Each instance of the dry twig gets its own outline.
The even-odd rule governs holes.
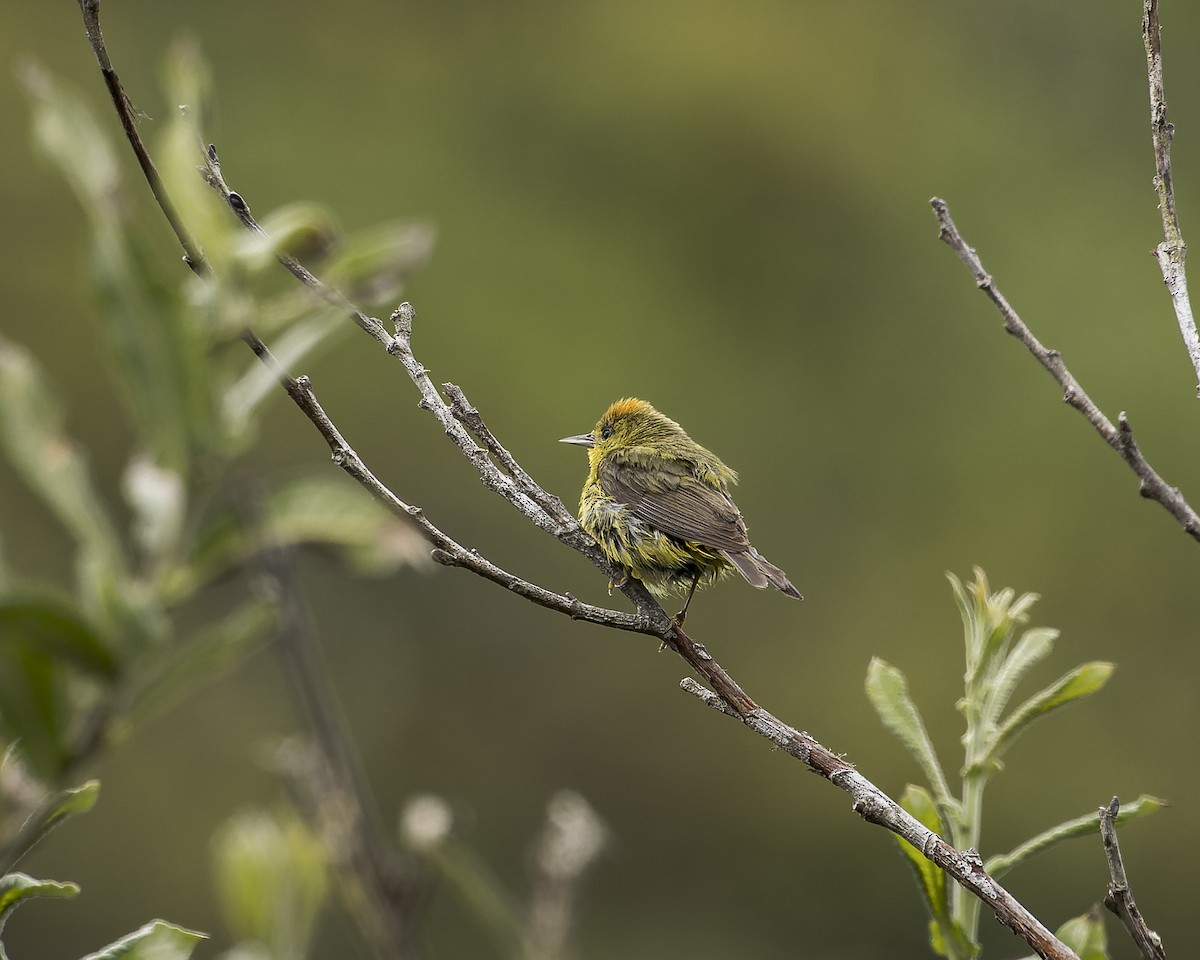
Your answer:
[[[1119,918],[1145,960],[1166,960],[1166,954],[1158,934],[1151,930],[1142,917],[1130,889],[1118,843],[1116,831],[1116,819],[1120,809],[1119,798],[1114,796],[1108,806],[1100,808],[1100,831],[1111,878],[1104,901],[1106,907]]]
[[[966,243],[952,219],[945,201],[934,196],[930,202],[940,228],[939,237],[954,251],[975,277],[976,284],[995,305],[1004,320],[1004,329],[1022,343],[1064,390],[1063,400],[1084,416],[1097,432],[1122,458],[1138,478],[1140,495],[1159,503],[1174,516],[1193,539],[1200,541],[1200,518],[1176,487],[1170,486],[1149,464],[1134,439],[1131,427],[1124,411],[1120,413],[1116,426],[1106,417],[1067,368],[1059,352],[1043,345],[1007,301],[983,266],[975,250]]]
[[[1185,267],[1187,248],[1180,229],[1174,197],[1170,150],[1175,128],[1167,119],[1161,52],[1161,33],[1157,0],[1144,0],[1142,30],[1147,59],[1152,140],[1156,170],[1154,181],[1163,223],[1164,241],[1155,246],[1154,253],[1170,296],[1186,349],[1200,381],[1200,341],[1188,294]],[[1200,396],[1200,383],[1196,389]]]

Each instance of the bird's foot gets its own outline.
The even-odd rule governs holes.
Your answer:
[[[622,573],[619,578],[614,580],[612,578],[608,583],[608,594],[611,598],[614,589],[622,589],[629,581],[629,577],[628,573]]]

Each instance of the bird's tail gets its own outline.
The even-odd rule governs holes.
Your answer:
[[[783,571],[768,561],[751,546],[748,551],[739,553],[725,553],[725,555],[751,585],[759,589],[765,589],[769,584],[788,596],[802,601],[803,597]]]

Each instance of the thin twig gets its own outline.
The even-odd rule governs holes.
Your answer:
[[[1170,296],[1178,324],[1189,356],[1196,372],[1198,383],[1197,391],[1200,396],[1200,341],[1188,294],[1185,266],[1187,249],[1179,224],[1174,196],[1170,150],[1175,128],[1167,119],[1161,51],[1161,37],[1158,0],[1144,0],[1142,30],[1147,59],[1151,128],[1156,171],[1154,183],[1163,224],[1164,240],[1155,247],[1154,253]]]
[[[1004,319],[1004,329],[1022,343],[1063,389],[1065,402],[1082,414],[1098,433],[1123,459],[1138,478],[1140,495],[1159,503],[1174,516],[1192,538],[1200,542],[1200,517],[1184,498],[1178,488],[1172,487],[1151,467],[1135,441],[1125,411],[1120,412],[1116,426],[1105,416],[1068,369],[1057,350],[1048,349],[1038,340],[1001,293],[983,266],[975,250],[966,243],[951,218],[946,202],[935,196],[930,202],[940,227],[940,238],[950,247],[973,274],[977,285],[994,304]]]
[[[464,567],[540,604],[575,618],[658,637],[686,660],[710,685],[712,693],[689,678],[683,687],[723,712],[736,717],[854,797],[854,809],[865,819],[903,836],[991,908],[1001,922],[1019,935],[1045,960],[1078,960],[1077,956],[987,874],[976,851],[958,851],[926,829],[840,757],[762,709],[703,647],[685,633],[635,578],[626,578],[621,588],[637,610],[635,616],[585,605],[567,594],[559,595],[509,574],[449,538],[425,519],[420,509],[404,503],[371,473],[321,408],[306,377],[294,378],[280,367],[262,341],[247,330],[243,337],[329,444],[335,462],[396,513],[412,518],[426,539],[435,544],[434,558],[444,564]],[[361,328],[400,361],[422,396],[420,405],[433,414],[488,487],[499,494],[536,525],[593,561],[604,573],[616,574],[600,549],[553,496],[541,489],[502,447],[457,387],[445,387],[453,402],[447,403],[411,350],[413,307],[403,303],[392,316],[396,334],[390,337],[379,320],[365,314],[290,256],[279,256],[280,264],[323,300],[345,310]],[[227,187],[214,146],[206,152],[206,177],[246,228],[263,235],[244,198]],[[92,42],[102,44],[97,26]]]
[[[1099,809],[1101,836],[1111,878],[1104,901],[1106,907],[1119,918],[1145,960],[1165,960],[1166,956],[1160,937],[1150,929],[1142,917],[1133,897],[1127,878],[1117,839],[1116,822],[1120,807],[1119,798],[1114,796],[1108,805]]]
[[[198,244],[192,239],[168,194],[164,184],[137,130],[137,112],[121,83],[107,51],[99,23],[100,0],[78,0],[89,41],[128,142],[133,150],[154,197],[183,249],[185,263],[199,276],[209,275],[210,268]]]

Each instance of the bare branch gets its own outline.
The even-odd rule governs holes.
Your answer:
[[[1152,139],[1156,170],[1154,184],[1158,197],[1165,239],[1155,247],[1154,255],[1160,267],[1187,351],[1200,382],[1200,341],[1188,294],[1185,267],[1187,248],[1180,229],[1174,197],[1170,150],[1175,128],[1168,120],[1163,77],[1158,0],[1144,0],[1142,29],[1147,61]]]
[[[1124,411],[1119,414],[1118,426],[1114,426],[1091,399],[1067,368],[1058,351],[1046,348],[1034,335],[1000,292],[982,264],[975,250],[966,243],[951,218],[945,201],[935,196],[930,202],[940,227],[940,238],[954,251],[975,277],[976,284],[995,305],[1003,318],[1005,330],[1021,342],[1063,389],[1065,402],[1082,414],[1106,443],[1118,453],[1138,478],[1140,495],[1159,503],[1174,516],[1192,538],[1200,542],[1200,518],[1176,488],[1169,485],[1151,466],[1140,451]]]
[[[1159,935],[1151,930],[1142,917],[1130,889],[1118,843],[1116,831],[1116,822],[1120,807],[1119,798],[1114,796],[1108,805],[1100,808],[1100,830],[1111,879],[1104,902],[1106,907],[1119,918],[1145,960],[1165,960],[1166,954]]]
[[[209,266],[202,252],[188,232],[170,198],[163,182],[137,130],[137,112],[121,83],[107,51],[99,23],[100,0],[78,0],[88,37],[124,132],[155,198],[184,251],[184,261],[198,275],[203,276],[209,274]]]

